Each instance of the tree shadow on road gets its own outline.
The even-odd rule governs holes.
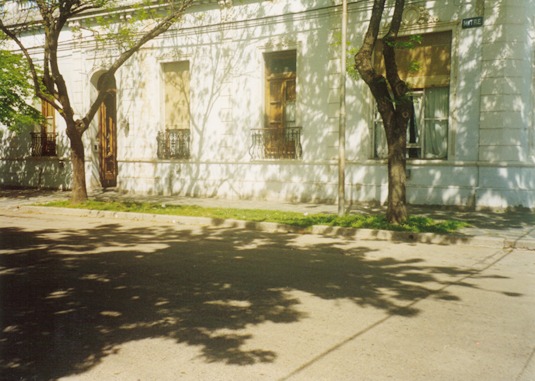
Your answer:
[[[2,374],[9,379],[54,379],[88,370],[124,343],[140,339],[162,337],[200,348],[205,361],[242,365],[274,361],[278,354],[268,348],[245,349],[251,335],[243,333],[243,328],[269,322],[281,324],[296,322],[308,317],[300,307],[300,300],[290,292],[298,290],[326,300],[345,299],[362,306],[378,309],[388,314],[410,317],[419,313],[413,302],[431,295],[447,300],[458,299],[442,287],[453,279],[473,274],[472,270],[453,267],[432,267],[417,259],[401,260],[370,255],[372,249],[363,246],[339,247],[326,239],[320,243],[301,245],[295,243],[296,235],[263,233],[236,229],[212,229],[184,230],[170,225],[126,229],[119,224],[103,224],[87,229],[26,231],[18,228],[1,229],[0,273],[1,331],[0,341]]]

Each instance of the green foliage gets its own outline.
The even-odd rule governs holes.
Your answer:
[[[26,61],[22,55],[0,49],[0,123],[12,130],[19,130],[21,127],[43,122],[43,118],[41,113],[33,107],[26,102],[32,99],[34,92],[33,84],[30,81],[31,75]]]
[[[397,40],[393,42],[384,41],[386,43],[392,45],[396,49],[411,49],[418,45],[422,44],[422,35],[412,35],[405,39]],[[408,68],[408,72],[413,73],[420,71],[422,66],[421,62],[417,61],[411,61]]]
[[[384,43],[395,48],[396,49],[410,49],[415,47],[416,46],[421,44],[422,40],[422,36],[420,35],[412,35],[405,39],[401,39],[393,40],[393,41],[385,39]]]
[[[45,206],[88,209],[121,212],[130,212],[156,214],[203,217],[221,219],[233,219],[257,222],[272,222],[305,228],[317,225],[337,226],[351,228],[360,228],[414,232],[431,232],[444,234],[454,232],[467,225],[463,222],[450,220],[444,221],[436,221],[430,218],[421,216],[411,216],[406,223],[401,225],[392,225],[387,222],[385,216],[353,214],[341,216],[333,214],[304,214],[296,212],[287,212],[271,210],[245,209],[219,208],[206,208],[194,205],[179,205],[138,202],[107,202],[91,200],[83,203],[74,204],[69,201],[60,201],[48,203]]]
[[[421,70],[422,66],[421,62],[417,61],[411,61],[409,64],[408,71],[411,73],[415,73]]]
[[[358,72],[353,63],[355,55],[357,54],[359,49],[351,45],[351,42],[347,41],[346,44],[346,63],[347,61],[346,71],[349,77],[357,81],[360,77]],[[341,32],[334,32],[334,41],[332,44],[333,48],[337,49],[341,48],[342,40]]]
[[[383,42],[387,45],[395,48],[396,49],[411,49],[418,45],[422,43],[422,35],[412,35],[407,38],[403,38],[396,40],[384,39]],[[422,64],[418,61],[411,61],[407,69],[409,73],[415,73],[421,70]]]
[[[351,46],[351,45],[348,41],[347,56],[347,60],[348,64],[346,69],[348,76],[354,80],[356,80],[360,79],[360,76],[354,64],[354,58],[357,53],[360,50],[355,47]]]
[[[141,0],[131,4],[131,9],[127,14],[119,15],[114,12],[117,5],[117,1],[106,1],[102,7],[109,10],[109,14],[105,16],[100,16],[96,18],[98,28],[92,31],[97,42],[103,45],[109,44],[111,41],[122,50],[126,50],[132,48],[137,42],[144,30],[150,29],[155,23],[159,19],[166,15],[159,7],[155,7],[155,2],[152,0]],[[169,7],[173,7],[172,1]],[[109,17],[110,14],[116,16]],[[166,2],[159,2],[163,4]]]

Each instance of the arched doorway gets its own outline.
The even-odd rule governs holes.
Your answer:
[[[98,128],[99,150],[99,167],[101,184],[104,188],[117,186],[117,174],[118,170],[117,161],[117,126],[116,122],[117,118],[116,105],[116,87],[115,78],[112,78],[112,83],[106,93],[104,100],[99,109],[99,124]],[[102,83],[102,76],[99,80],[97,88],[100,90]]]

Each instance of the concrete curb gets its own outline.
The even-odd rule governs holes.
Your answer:
[[[309,228],[304,228],[270,222],[256,222],[228,219],[153,214],[145,213],[104,211],[84,209],[75,209],[52,207],[22,205],[15,208],[32,213],[49,214],[110,219],[122,219],[138,221],[159,222],[182,225],[212,226],[218,228],[225,228],[242,229],[272,233],[312,234],[335,237],[342,237],[350,239],[414,243],[421,243],[441,245],[464,245],[501,248],[512,248],[530,250],[535,250],[535,240],[527,239],[521,239],[515,240],[507,238],[480,236],[472,236],[457,234],[446,235],[431,233],[416,233],[369,229],[362,229],[316,225]]]

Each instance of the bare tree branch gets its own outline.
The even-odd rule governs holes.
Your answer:
[[[58,52],[60,41],[60,35],[67,22],[75,16],[89,10],[96,9],[106,12],[106,5],[118,5],[119,0],[35,0],[38,9],[28,9],[23,12],[26,16],[23,22],[16,9],[12,8],[8,25],[0,19],[0,28],[16,45],[23,53],[29,64],[36,95],[42,99],[49,101],[65,120],[66,128],[66,133],[69,139],[71,150],[73,201],[79,202],[87,199],[87,192],[85,180],[85,151],[82,136],[89,126],[105,97],[115,73],[121,66],[147,42],[165,32],[184,15],[188,7],[194,4],[197,0],[168,0],[168,7],[163,15],[154,13],[150,20],[156,24],[146,33],[134,33],[129,47],[119,55],[103,75],[96,100],[92,103],[85,117],[75,120],[75,114],[71,102],[70,93],[60,67]],[[28,46],[24,46],[23,41],[19,34],[25,32],[30,24],[41,28],[44,39],[42,50],[43,70],[42,75],[38,72]],[[143,2],[139,0],[137,5],[143,7]],[[131,5],[130,10],[135,11],[135,5]],[[142,19],[146,15],[143,11],[140,15]],[[163,7],[161,3],[156,8]]]
[[[383,50],[383,54],[385,62],[386,76],[394,95],[395,100],[404,96],[408,90],[406,83],[399,78],[398,69],[395,57],[395,43],[400,29],[405,0],[396,0],[394,12],[389,30],[384,38]]]
[[[24,56],[28,64],[31,74],[35,92],[36,96],[44,100],[54,103],[50,97],[50,95],[42,91],[42,88],[39,76],[33,59],[28,50],[18,37],[10,28],[6,27],[0,18],[0,30],[8,36],[18,47]],[[58,106],[54,104],[55,108]]]
[[[374,80],[378,75],[375,71],[372,64],[372,55],[377,39],[384,10],[386,0],[374,0],[371,18],[361,48],[355,56],[355,66],[364,81],[368,83]]]
[[[102,86],[95,100],[84,117],[83,120],[84,130],[88,128],[90,122],[94,117],[106,95],[111,79],[117,70],[134,54],[145,44],[149,41],[168,30],[172,25],[182,17],[186,9],[193,4],[196,0],[184,0],[177,9],[173,10],[173,13],[164,18],[154,27],[150,31],[146,33],[129,49],[122,53],[103,75]]]

